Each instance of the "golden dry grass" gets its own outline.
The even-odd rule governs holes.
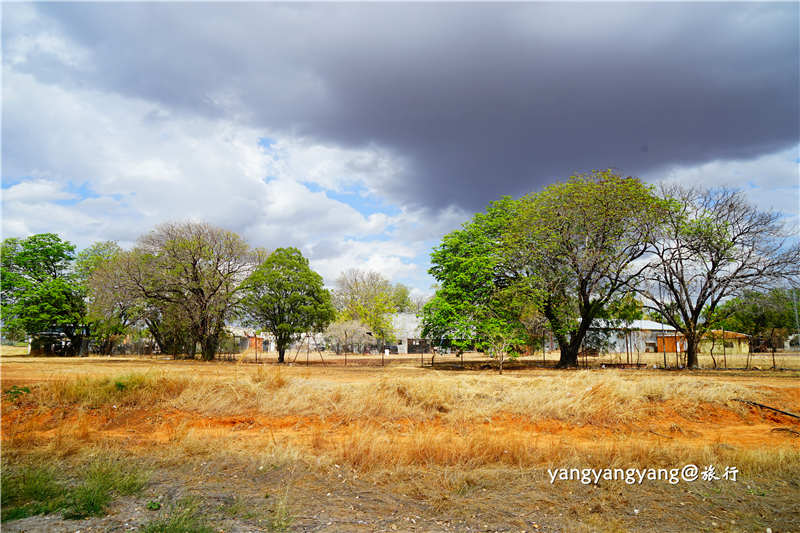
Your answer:
[[[496,374],[422,372],[415,377],[386,373],[349,382],[329,379],[326,370],[276,366],[229,365],[229,373],[216,376],[175,375],[163,371],[135,372],[112,377],[57,378],[31,386],[31,392],[17,400],[25,413],[56,413],[64,422],[50,422],[55,428],[50,436],[65,451],[74,448],[67,441],[86,442],[93,439],[90,426],[102,424],[90,416],[113,418],[125,410],[157,414],[179,412],[175,421],[162,423],[168,442],[180,443],[190,456],[219,449],[218,442],[231,434],[230,428],[261,428],[258,442],[274,447],[276,428],[290,445],[363,469],[390,468],[407,465],[506,465],[528,466],[581,459],[595,461],[663,461],[687,454],[709,453],[710,439],[694,439],[689,447],[676,444],[684,436],[684,427],[695,431],[716,417],[722,427],[734,428],[748,424],[744,419],[750,408],[733,398],[771,402],[780,395],[782,383],[767,389],[755,380],[708,379],[689,374],[602,371],[544,372],[545,373],[496,376]],[[13,424],[3,424],[6,444],[17,445],[34,438],[34,430],[42,422],[32,414],[20,415]],[[8,400],[3,402],[6,416],[16,416]],[[200,427],[191,423],[208,417]]]
[[[552,419],[578,424],[606,425],[633,422],[649,415],[653,407],[665,403],[688,417],[709,404],[742,409],[733,399],[765,400],[772,394],[757,383],[705,379],[690,375],[664,374],[634,374],[624,371],[580,371],[540,375],[450,374],[437,372],[411,377],[382,374],[373,379],[342,383],[327,378],[326,374],[301,368],[284,368],[273,366],[243,366],[222,377],[173,375],[161,371],[138,372],[111,377],[86,377],[53,379],[34,386],[26,401],[45,408],[76,406],[94,409],[109,405],[179,409],[212,416],[236,415],[245,412],[273,416],[293,415],[343,418],[349,420],[377,418],[386,419],[429,420],[435,418],[451,423],[486,419],[500,413],[532,419]]]
[[[510,497],[530,479],[544,479],[543,469],[554,467],[587,468],[678,467],[686,463],[735,465],[751,479],[780,480],[800,478],[800,438],[770,431],[778,426],[800,430],[800,423],[736,402],[732,398],[752,400],[800,412],[800,385],[786,373],[687,373],[632,370],[572,371],[540,370],[508,373],[444,372],[414,368],[337,368],[188,362],[184,361],[56,360],[44,371],[40,360],[3,361],[4,391],[7,369],[14,383],[28,386],[31,393],[3,397],[3,460],[18,464],[41,461],[81,464],[95,457],[131,454],[163,471],[203,471],[211,465],[222,473],[229,465],[248,464],[253,472],[302,470],[342,475],[424,501],[445,513],[454,512],[477,492],[496,491]],[[588,530],[603,529],[586,521]]]

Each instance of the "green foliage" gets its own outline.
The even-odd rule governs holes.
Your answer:
[[[716,309],[712,316],[706,311],[704,315],[709,327],[742,333],[755,337],[777,337],[781,343],[795,326],[795,320],[792,290],[788,289],[777,288],[767,292],[751,291],[745,291],[742,296],[730,299]],[[794,289],[796,298],[800,299],[800,290]]]
[[[143,533],[211,533],[215,530],[208,523],[207,519],[203,517],[199,510],[199,505],[194,499],[184,499],[171,506],[166,515],[154,520],[150,522],[139,530]]]
[[[578,350],[592,320],[624,290],[636,281],[642,270],[633,266],[646,252],[669,206],[638,179],[620,176],[609,169],[570,177],[567,181],[549,186],[540,192],[523,197],[511,228],[505,235],[505,246],[509,254],[509,262],[517,269],[526,269],[536,275],[527,277],[538,291],[538,303],[560,345],[562,354],[560,366],[576,365]]]
[[[392,288],[392,303],[397,312],[410,312],[413,308],[413,303],[410,296],[410,291],[408,287],[401,283],[397,283]]]
[[[30,236],[22,240],[14,238],[4,239],[0,256],[0,287],[2,300],[0,304],[4,331],[34,333],[47,330],[56,326],[69,326],[83,324],[85,316],[85,288],[71,270],[71,265],[74,259],[74,246],[51,233]],[[78,341],[74,331],[67,331],[74,341]]]
[[[105,459],[99,459],[88,465],[83,482],[73,489],[68,496],[64,513],[64,517],[70,519],[78,519],[93,516],[104,516],[114,494],[125,496],[136,494],[145,486],[148,477],[147,473],[125,467],[120,461]]]
[[[4,391],[4,395],[6,395],[9,400],[16,403],[23,396],[31,393],[30,387],[14,385],[8,389]]]
[[[157,510],[161,509],[161,503],[156,501],[151,500],[146,504],[146,508],[149,510]]]
[[[99,241],[78,253],[75,262],[75,273],[78,280],[85,284],[96,270],[113,259],[122,252],[121,247],[114,241]]]
[[[296,248],[278,248],[250,275],[247,281],[248,293],[242,302],[248,322],[273,334],[279,354],[279,360],[283,361],[284,352],[291,342],[298,340],[303,333],[323,331],[335,316],[330,293],[324,288],[322,276],[311,270],[306,259]]]
[[[59,480],[55,468],[41,465],[25,465],[15,468],[4,468],[2,479],[2,521],[11,520],[41,514],[50,514],[63,510],[65,518],[74,519],[104,515],[108,505],[115,494],[121,496],[136,494],[144,487],[148,477],[147,473],[127,466],[117,460],[99,459],[85,466],[85,473],[80,483],[73,487],[68,487],[64,480]]]
[[[38,465],[26,465],[20,468],[4,468],[0,480],[2,491],[2,521],[11,520],[42,514],[49,514],[57,511],[64,506],[63,495],[65,491],[63,485],[56,481],[54,470],[50,467]]]
[[[334,295],[339,321],[359,321],[366,325],[373,337],[386,341],[394,340],[394,333],[392,327],[391,315],[398,311],[398,301],[403,307],[407,305],[408,295],[404,293],[401,285],[393,287],[389,281],[377,272],[366,272],[355,269],[351,269],[342,273],[337,280],[337,286]]]
[[[508,196],[500,200],[489,205],[485,213],[479,213],[459,230],[446,235],[440,245],[432,251],[430,273],[437,281],[439,286],[433,299],[424,306],[422,316],[423,335],[436,340],[449,339],[452,345],[463,350],[476,346],[480,348],[487,338],[496,338],[501,332],[520,340],[525,336],[520,320],[519,299],[514,297],[512,274],[505,268],[502,241],[503,235],[515,216],[517,203]]]
[[[76,277],[87,287],[87,318],[92,338],[99,344],[100,352],[104,354],[111,354],[115,340],[123,336],[138,317],[135,312],[131,312],[132,302],[121,300],[119,274],[117,260],[123,251],[115,241],[102,241],[95,243],[78,254],[75,266]]]
[[[136,249],[121,255],[118,261],[121,285],[131,294],[122,300],[134,299],[151,331],[165,352],[172,348],[167,340],[180,340],[193,356],[196,343],[200,344],[204,361],[214,358],[227,320],[235,317],[238,306],[247,288],[242,282],[250,273],[261,252],[251,250],[240,236],[232,232],[201,223],[163,224],[139,239]]]
[[[546,319],[562,350],[562,365],[575,365],[578,350],[592,320],[606,312],[625,318],[639,315],[634,303],[624,305],[618,296],[640,273],[631,265],[646,253],[649,241],[668,206],[636,178],[624,178],[609,170],[575,176],[517,200],[506,197],[494,203],[459,230],[447,235],[432,254],[430,272],[440,285],[435,296],[423,310],[424,335],[452,339],[457,347],[485,344],[493,352],[500,344],[511,353],[518,346],[532,338]]]

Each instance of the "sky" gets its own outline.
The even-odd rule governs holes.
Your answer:
[[[262,3],[2,3],[2,238],[54,231],[82,248],[100,240],[115,240],[127,248],[160,222],[202,220],[240,233],[252,246],[299,248],[330,286],[345,268],[374,270],[421,293],[430,293],[429,253],[442,237],[502,195],[521,196],[579,172],[610,167],[652,183],[664,180],[692,185],[741,188],[759,207],[780,211],[795,232],[800,225],[800,3],[512,3],[508,4]]]

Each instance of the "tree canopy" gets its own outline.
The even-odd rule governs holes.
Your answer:
[[[660,195],[671,204],[667,218],[649,238],[653,253],[643,281],[637,285],[639,293],[646,299],[648,306],[656,310],[685,337],[687,344],[687,367],[697,367],[697,344],[713,325],[713,321],[703,321],[703,315],[714,317],[719,303],[746,290],[768,289],[800,274],[800,243],[789,244],[779,213],[762,212],[747,201],[741,192],[723,189],[711,190],[673,186],[663,186]]]
[[[333,296],[336,309],[341,320],[357,320],[367,325],[372,335],[383,342],[393,340],[393,333],[391,315],[398,311],[397,303],[398,299],[397,289],[387,279],[377,272],[363,271],[356,269],[351,269],[342,273],[337,280]],[[407,295],[403,296],[401,291],[401,300],[407,300]]]
[[[79,351],[82,341],[86,308],[84,300],[85,289],[72,269],[75,256],[75,246],[52,233],[33,235],[24,239],[8,238],[3,241],[0,259],[3,331],[20,332],[31,334],[48,330],[54,327],[61,327],[70,339],[73,352]]]
[[[251,250],[245,241],[235,233],[203,223],[186,222],[164,224],[140,238],[135,248],[121,259],[120,266],[125,277],[124,286],[145,303],[166,314],[165,318],[172,321],[179,320],[186,325],[183,329],[188,334],[190,354],[194,352],[194,343],[200,343],[203,360],[213,359],[227,321],[235,316],[240,301],[244,296],[245,280],[253,270],[258,254]]]
[[[278,352],[278,362],[284,362],[285,349],[303,333],[323,331],[335,316],[330,293],[324,288],[322,277],[310,268],[308,262],[296,248],[278,248],[249,276],[246,284],[248,292],[242,303],[247,321],[254,326],[263,328],[274,335]]]
[[[485,213],[480,213],[461,229],[446,236],[432,254],[430,272],[440,284],[435,297],[425,308],[424,325],[426,333],[471,343],[479,339],[487,339],[501,331],[513,340],[505,344],[512,346],[525,341],[542,316],[547,320],[561,350],[560,366],[575,366],[580,347],[592,320],[620,295],[643,269],[635,263],[648,251],[648,243],[666,206],[639,179],[622,177],[609,170],[577,175],[516,200],[506,197],[490,205]]]
[[[465,350],[474,346],[482,350],[486,338],[512,337],[517,343],[525,341],[522,326],[518,319],[520,315],[510,306],[514,301],[510,291],[513,274],[507,270],[502,247],[503,235],[516,215],[517,203],[508,196],[487,206],[486,213],[478,213],[459,230],[447,234],[431,254],[431,267],[429,271],[439,284],[435,296],[424,306],[422,320],[423,336],[441,342],[445,339],[458,349]]]

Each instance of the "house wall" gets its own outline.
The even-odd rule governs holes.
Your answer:
[[[749,351],[749,344],[747,338],[727,338],[724,352],[727,354],[747,354]],[[698,353],[706,354],[710,354],[712,346],[713,344],[714,354],[722,354],[723,350],[722,339],[717,339],[715,343],[710,339],[703,339],[698,345]]]

